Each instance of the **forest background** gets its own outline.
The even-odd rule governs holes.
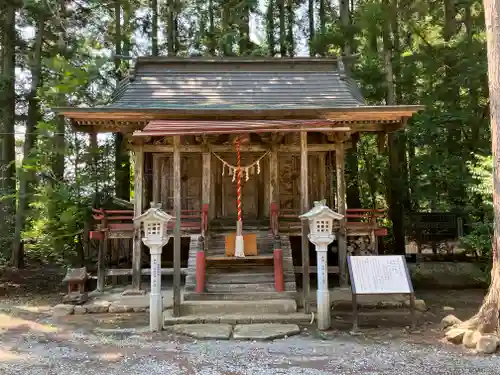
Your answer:
[[[386,240],[387,249],[395,253],[404,253],[405,219],[410,212],[455,212],[464,218],[466,234],[461,240],[465,248],[489,256],[491,250],[492,218],[492,170],[485,27],[482,1],[472,0],[285,0],[108,0],[4,0],[0,5],[0,261],[22,266],[25,258],[68,264],[82,262],[82,234],[97,192],[104,192],[128,200],[133,194],[130,158],[120,134],[94,137],[76,132],[50,108],[65,106],[91,106],[106,103],[110,98],[114,87],[127,73],[135,57],[143,55],[164,56],[342,56],[346,71],[357,79],[369,104],[423,104],[425,109],[410,120],[405,129],[388,136],[383,146],[376,135],[352,136],[353,147],[346,157],[347,203],[350,208],[387,208],[389,213],[387,223],[392,228]]]

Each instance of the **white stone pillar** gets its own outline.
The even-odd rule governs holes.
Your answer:
[[[162,327],[163,311],[163,307],[161,291],[161,262],[162,246],[153,245],[150,249],[151,262],[150,260],[151,268],[151,274],[150,279],[151,283],[150,300],[150,330],[154,332],[161,331]]]
[[[323,330],[330,328],[331,323],[330,302],[330,298],[328,284],[328,278],[327,247],[327,243],[316,243],[317,261],[317,303],[318,325],[318,329]]]

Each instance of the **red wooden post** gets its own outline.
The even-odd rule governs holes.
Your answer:
[[[278,233],[278,206],[276,202],[272,202],[271,204],[270,211],[270,224],[272,233],[275,237]]]
[[[284,292],[284,284],[283,261],[283,252],[281,248],[275,248],[273,253],[274,257],[274,272],[275,286],[275,290],[278,292]]]
[[[196,292],[199,293],[203,293],[205,290],[205,253],[203,250],[199,250],[196,255]]]

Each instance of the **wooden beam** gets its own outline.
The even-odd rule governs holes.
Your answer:
[[[144,153],[141,149],[135,152],[134,174],[134,218],[142,214],[143,204],[143,198],[144,166]],[[132,289],[140,290],[141,286],[141,266],[142,242],[140,228],[136,228],[134,231],[132,260]]]
[[[161,189],[161,164],[160,155],[156,154],[152,154],[153,160],[153,186],[152,190],[153,202],[157,203],[161,203],[161,195],[160,197]],[[167,207],[161,207],[164,209]]]
[[[133,151],[142,147],[143,152],[172,153],[175,148],[171,145],[154,145],[147,144],[143,145],[129,145],[129,149]],[[337,146],[334,142],[329,144],[312,144],[308,145],[308,153],[331,151],[335,150]],[[252,144],[248,145],[241,145],[240,152],[265,152],[269,150],[269,146]],[[202,153],[204,150],[204,146],[200,145],[180,145],[180,153]],[[280,153],[300,153],[300,146],[296,145],[279,145],[277,151]],[[210,150],[214,152],[234,152],[233,145],[211,145]]]
[[[309,226],[307,220],[302,220],[302,234],[301,239],[302,257],[303,279],[302,285],[303,291],[303,305],[306,313],[309,313],[310,306],[309,305],[310,282],[309,265],[309,243],[308,236]],[[301,197],[301,213],[306,213],[309,209],[308,178],[308,155],[307,132],[300,132],[300,163],[301,167],[300,174],[300,181],[301,187],[300,191]]]
[[[346,225],[346,221],[345,217],[346,213],[345,176],[345,154],[342,142],[339,142],[336,154],[337,189],[337,212],[344,215],[344,219],[340,221],[340,225],[338,237],[338,249],[340,275],[339,278],[341,287],[345,287],[348,285],[347,274],[347,246]]]
[[[173,316],[180,316],[181,304],[181,277],[180,273],[181,263],[181,239],[180,232],[181,210],[181,163],[180,146],[180,136],[173,136],[173,143],[174,150],[173,157],[173,182],[175,222],[174,239],[174,253],[173,260],[174,266],[173,289]]]
[[[212,202],[211,197],[212,197],[211,190],[211,181],[212,177],[211,170],[211,153],[207,150],[205,150],[202,155],[202,204],[209,204],[209,216],[212,211],[211,207],[212,207],[214,202]]]

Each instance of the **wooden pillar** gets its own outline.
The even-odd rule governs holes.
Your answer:
[[[211,153],[206,149],[202,154],[202,204],[209,204],[209,219],[213,210],[212,207],[214,203],[211,198],[212,197],[211,190],[211,181],[212,177],[211,170]]]
[[[161,170],[160,155],[158,154],[154,154],[152,155],[153,159],[153,186],[152,190],[153,202],[157,203],[161,203]],[[167,207],[162,205],[162,209],[167,209],[165,208]]]
[[[318,166],[318,200],[326,199],[327,198],[326,194],[327,178],[326,161],[325,152],[320,152],[317,154]]]
[[[269,155],[269,186],[268,184],[269,208],[270,208],[272,203],[278,204],[278,209],[279,207],[279,164],[277,148],[276,146],[273,146]]]
[[[144,167],[144,153],[141,148],[135,152],[134,175],[134,217],[141,215],[143,211],[143,199]],[[140,290],[141,286],[141,264],[142,242],[140,229],[134,229],[132,263],[132,290]]]
[[[218,202],[216,194],[218,177],[217,174],[217,164],[215,164],[215,158],[213,158],[211,154],[210,156],[211,166],[211,176],[210,183],[211,187],[210,192],[210,201],[211,203],[209,209],[209,218],[210,220],[214,219],[217,215],[218,207],[217,202]]]
[[[180,316],[181,300],[181,276],[180,272],[181,262],[181,238],[180,234],[181,212],[181,166],[180,143],[180,136],[173,136],[173,176],[174,208],[175,223],[174,238],[174,253],[173,260],[174,266],[173,289],[173,316]]]
[[[339,214],[346,215],[345,175],[345,151],[343,142],[338,142],[336,152],[337,192],[337,201],[338,205],[337,209]],[[347,247],[346,224],[346,217],[340,222],[340,229],[338,235],[338,245],[339,267],[339,272],[340,286],[345,288],[348,284],[347,273]]]
[[[309,224],[307,220],[302,220],[302,225],[301,238],[303,281],[302,285],[303,291],[303,304],[305,312],[309,313],[310,276],[309,271],[309,239],[308,241]],[[308,177],[308,160],[307,137],[307,132],[303,131],[300,134],[300,163],[301,167],[300,171],[301,195],[301,214],[306,212],[309,210]]]
[[[105,266],[106,256],[108,252],[108,240],[109,242],[107,231],[102,231],[102,236],[99,242],[98,258],[97,267],[97,288],[96,288],[98,292],[104,292],[105,284],[106,269]],[[101,222],[103,228],[107,228],[108,225],[106,215]]]

